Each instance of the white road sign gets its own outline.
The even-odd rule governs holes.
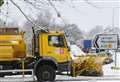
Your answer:
[[[96,48],[103,49],[117,49],[118,47],[118,35],[116,34],[98,34],[95,39],[94,41],[95,45]]]

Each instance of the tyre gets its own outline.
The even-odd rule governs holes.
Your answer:
[[[43,82],[47,81],[54,82],[56,75],[55,69],[52,67],[48,65],[42,65],[44,66],[39,66],[37,69],[36,77],[37,77],[38,82]]]

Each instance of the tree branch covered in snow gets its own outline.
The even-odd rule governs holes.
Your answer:
[[[93,1],[88,0],[84,0],[87,4],[93,6],[91,7],[99,8],[101,7],[99,7],[92,2]]]

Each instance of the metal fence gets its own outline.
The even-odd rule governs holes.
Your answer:
[[[35,81],[34,73],[33,69],[23,69],[25,70],[21,69],[17,69],[15,70],[0,70],[0,73],[7,72],[21,72],[22,74],[22,78],[27,78],[25,76],[25,72],[31,72],[32,74],[33,81]]]

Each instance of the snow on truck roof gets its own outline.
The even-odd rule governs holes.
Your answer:
[[[1,28],[0,29],[0,35],[14,35],[19,34],[19,30],[20,29],[16,28],[11,27],[13,28],[3,27]]]
[[[46,33],[55,33],[64,34],[64,31],[60,30],[46,30],[48,31],[42,30],[37,30],[37,33],[41,33],[39,32]]]

